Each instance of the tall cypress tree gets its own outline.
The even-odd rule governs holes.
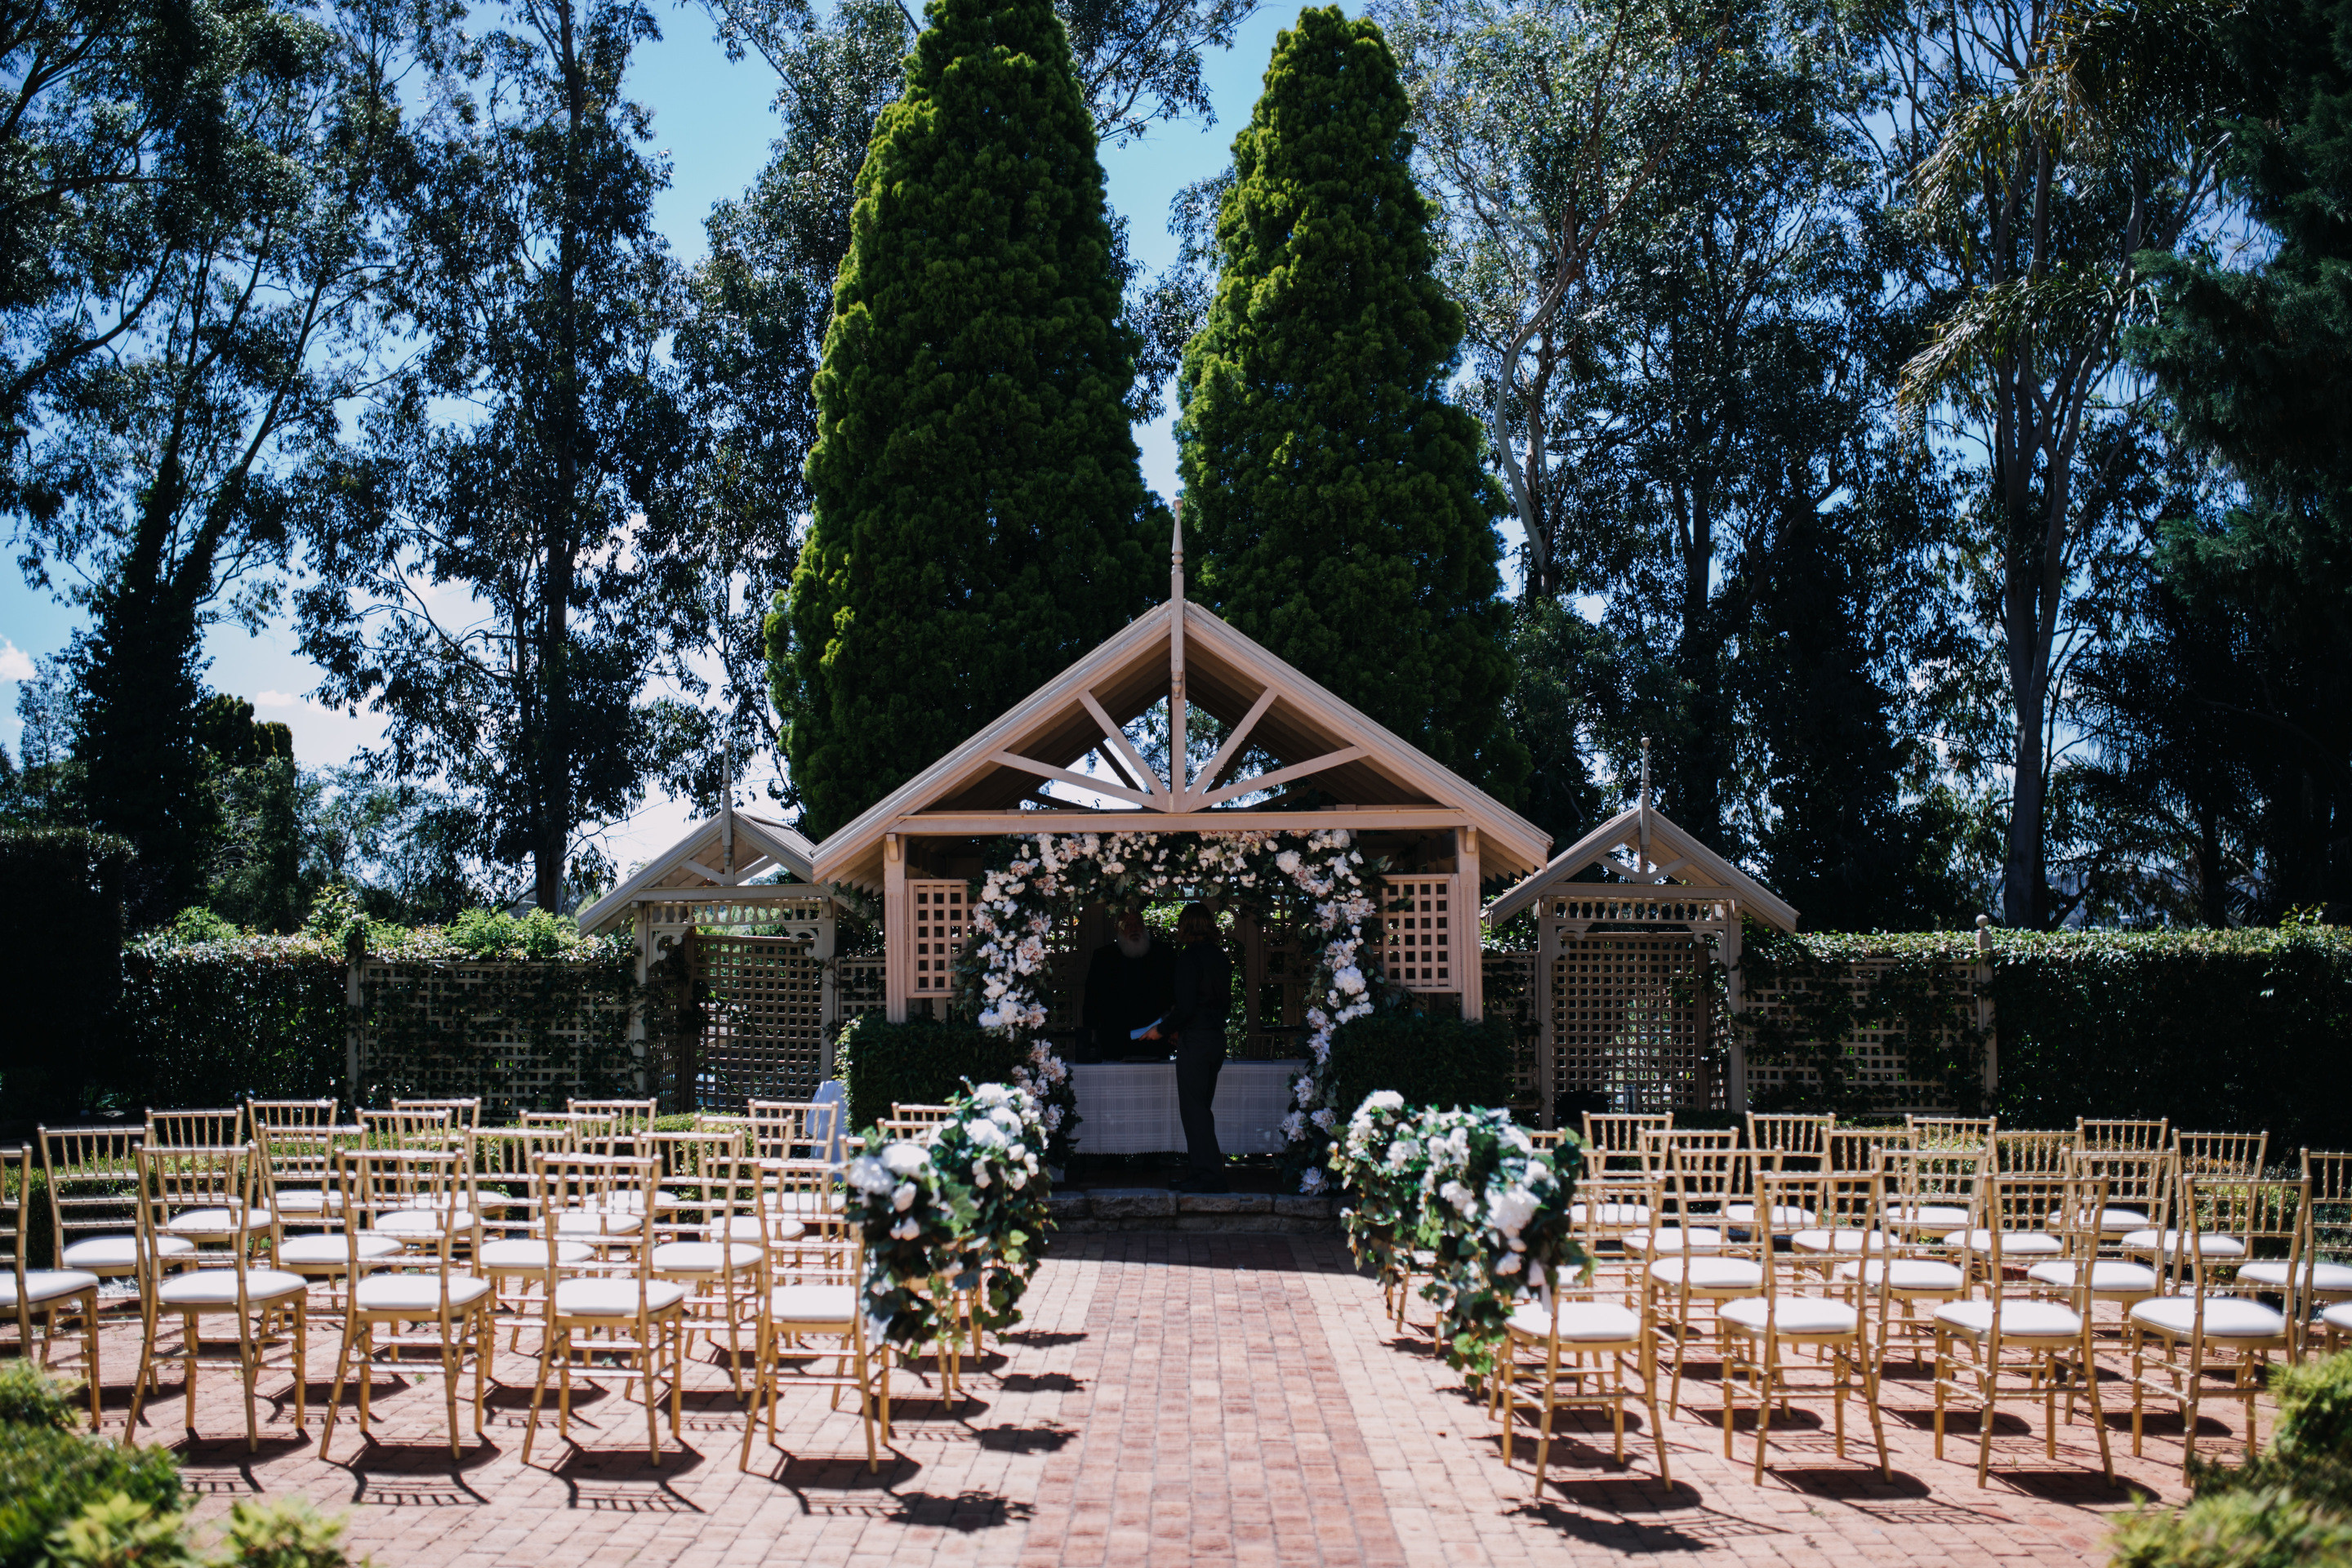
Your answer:
[[[822,837],[922,768],[1145,607],[1169,525],[1144,487],[1129,424],[1136,339],[1124,326],[1094,127],[1073,69],[1068,42],[1048,0],[931,0],[900,100],[883,113],[859,177],[852,237],[815,384],[820,432],[807,466],[814,518],[789,593],[769,622],[771,672],[808,832]]]
[[[1528,770],[1528,752],[1502,721],[1511,683],[1494,521],[1506,510],[1499,487],[1481,470],[1477,420],[1444,396],[1463,332],[1462,312],[1432,275],[1433,208],[1411,178],[1410,105],[1381,28],[1329,7],[1306,10],[1278,42],[1250,124],[1236,137],[1234,178],[1218,216],[1223,266],[1207,323],[1187,348],[1179,387],[1187,526],[1203,561],[1201,595],[1224,617],[1310,676],[1445,763],[1510,799]]]

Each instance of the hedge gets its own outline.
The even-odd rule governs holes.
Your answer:
[[[7,1028],[0,1034],[0,1099],[12,1131],[35,1121],[69,1121],[79,1114],[117,1013],[124,927],[123,898],[134,855],[123,839],[78,829],[0,829],[0,945],[19,966],[20,983],[13,988]]]
[[[1400,1011],[1378,1013],[1343,1024],[1334,1034],[1328,1068],[1333,1103],[1346,1118],[1371,1092],[1387,1089],[1401,1094],[1409,1105],[1466,1109],[1509,1105],[1515,1034],[1507,1020],[1494,1017],[1473,1023],[1455,1017]]]
[[[967,1079],[972,1083],[1010,1082],[1013,1069],[1027,1060],[1026,1044],[983,1030],[971,1023],[921,1018],[896,1024],[870,1012],[855,1018],[843,1032],[837,1048],[835,1071],[846,1093],[850,1126],[862,1129],[889,1116],[892,1103],[943,1104]]]
[[[239,936],[181,946],[163,937],[135,942],[123,954],[123,1005],[109,1085],[120,1107],[136,1115],[146,1108],[234,1104],[247,1099],[346,1098],[347,982],[345,960],[340,945],[312,937]]]
[[[2292,1162],[2300,1147],[2352,1149],[2352,931],[2300,925],[2279,928],[2149,932],[1991,932],[1989,953],[1999,1084],[1990,1110],[2013,1126],[2071,1127],[2076,1118],[2164,1118],[2195,1131],[2268,1131],[2273,1163]],[[1815,980],[1835,981],[1850,963],[1894,960],[1860,1007],[1844,1000],[1843,986],[1822,985],[1816,1016],[1776,1038],[1749,1026],[1750,1059],[1818,1060],[1856,1026],[1927,1035],[1941,1012],[1956,1020],[1974,1011],[1969,979],[1980,959],[1973,932],[1778,935],[1749,930],[1749,982],[1802,965]],[[1933,1063],[1964,1096],[1975,1067],[1972,1058]],[[1821,1105],[1789,1109],[1845,1110],[1826,1093]]]
[[[64,1389],[52,1384],[28,1363],[19,1362],[0,1373],[0,1568],[30,1568],[49,1561],[48,1539],[52,1532],[80,1516],[88,1507],[121,1494],[162,1514],[176,1510],[181,1501],[182,1485],[174,1455],[161,1446],[129,1448],[75,1431],[80,1413]]]

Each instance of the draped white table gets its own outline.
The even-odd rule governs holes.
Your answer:
[[[1185,1145],[1176,1099],[1176,1070],[1173,1062],[1078,1064],[1070,1067],[1081,1122],[1075,1136],[1079,1152],[1099,1154],[1181,1152]],[[1293,1107],[1292,1082],[1307,1066],[1301,1060],[1262,1061],[1229,1060],[1222,1067],[1213,1104],[1220,1148],[1228,1154],[1280,1152],[1285,1142],[1280,1123]]]

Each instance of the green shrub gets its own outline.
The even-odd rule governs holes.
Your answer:
[[[1331,1101],[1345,1118],[1372,1091],[1388,1089],[1401,1094],[1409,1105],[1467,1109],[1507,1106],[1510,1103],[1513,1037],[1508,1022],[1495,1017],[1477,1022],[1399,1011],[1378,1013],[1346,1023],[1334,1034],[1329,1062]]]
[[[836,1069],[848,1100],[847,1126],[864,1128],[889,1116],[892,1102],[936,1104],[947,1101],[963,1083],[1010,1082],[1013,1068],[1027,1059],[1027,1048],[1024,1043],[985,1031],[971,1024],[919,1019],[896,1025],[873,1013],[856,1017],[841,1036]]]
[[[8,1028],[0,1035],[0,1104],[8,1121],[62,1123],[78,1118],[113,1026],[121,984],[125,893],[134,863],[131,845],[111,836],[62,829],[0,829],[0,947],[26,965],[26,983],[13,989]]]
[[[176,1462],[169,1451],[159,1447],[129,1448],[49,1426],[0,1424],[0,1568],[31,1568],[46,1560],[51,1535],[79,1518],[92,1503],[121,1494],[160,1513],[176,1511],[182,1492]]]
[[[320,1516],[307,1500],[298,1497],[276,1502],[236,1501],[224,1526],[224,1558],[240,1568],[341,1568],[348,1562],[341,1542],[345,1523]]]
[[[2352,1562],[2352,1522],[2286,1488],[2230,1493],[2203,1499],[2178,1510],[2145,1510],[2128,1518],[2111,1537],[2113,1568],[2338,1568]]]
[[[51,1535],[49,1562],[56,1568],[205,1568],[205,1559],[196,1552],[184,1515],[117,1492],[96,1500]]]
[[[0,1426],[14,1426],[72,1432],[78,1428],[84,1408],[76,1396],[77,1385],[51,1379],[33,1362],[18,1359],[0,1365]]]
[[[344,1097],[349,1020],[346,961],[341,947],[312,936],[244,936],[183,943],[168,934],[134,942],[122,953],[123,1003],[110,1085],[120,1105],[135,1114],[146,1108],[230,1104],[247,1097],[278,1099]]]

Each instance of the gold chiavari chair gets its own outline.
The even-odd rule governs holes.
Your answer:
[[[275,1267],[328,1287],[324,1303],[311,1302],[325,1317],[341,1319],[347,1310],[351,1283],[399,1256],[403,1247],[397,1239],[366,1228],[353,1234],[342,1203],[347,1185],[341,1163],[346,1155],[356,1152],[353,1139],[343,1137],[339,1147],[333,1134],[305,1131],[279,1133],[276,1138],[317,1139],[324,1150],[322,1177],[329,1184],[309,1215],[295,1216],[310,1228],[306,1234],[281,1235],[272,1257]],[[289,1194],[275,1185],[275,1160],[264,1159],[260,1163],[259,1203],[275,1212],[284,1213]]]
[[[1687,1251],[1711,1251],[1721,1247],[1726,1207],[1738,1194],[1738,1132],[1726,1130],[1643,1129],[1636,1137],[1648,1173],[1646,1180],[1674,1206],[1670,1224],[1667,1215],[1654,1212],[1634,1225],[1620,1226],[1620,1243],[1629,1256],[1641,1260]],[[1664,1180],[1672,1169],[1673,1154],[1683,1148],[1696,1151],[1698,1157],[1686,1186]]]
[[[458,1382],[469,1360],[474,1373],[473,1425],[478,1439],[484,1435],[485,1388],[495,1337],[492,1322],[493,1292],[490,1282],[458,1266],[461,1258],[477,1258],[484,1246],[479,1213],[455,1201],[471,1176],[464,1150],[348,1150],[341,1158],[341,1207],[346,1217],[347,1269],[353,1281],[319,1454],[326,1460],[344,1385],[356,1358],[360,1380],[356,1415],[363,1441],[369,1433],[371,1373],[380,1352],[404,1371],[438,1364],[444,1388],[451,1458],[462,1458],[458,1427]],[[409,1249],[396,1258],[369,1252],[370,1238],[393,1241]],[[402,1361],[402,1351],[431,1352],[433,1362]],[[415,1229],[420,1217],[435,1226],[428,1238]]]
[[[1586,1112],[1582,1119],[1582,1132],[1588,1151],[1588,1171],[1595,1179],[1606,1179],[1612,1173],[1629,1172],[1638,1180],[1654,1177],[1659,1170],[1644,1152],[1643,1134],[1673,1131],[1674,1114],[1613,1113]]]
[[[1737,1193],[1752,1192],[1753,1152],[1704,1135],[1677,1133],[1666,1155],[1665,1175],[1650,1229],[1626,1239],[1649,1260],[1643,1275],[1645,1316],[1674,1338],[1675,1353],[1669,1408],[1678,1415],[1681,1383],[1691,1342],[1706,1331],[1716,1337],[1720,1360],[1722,1303],[1761,1289],[1763,1273],[1756,1254],[1771,1241],[1756,1229],[1734,1233],[1722,1227],[1722,1210]]]
[[[2142,1120],[2100,1120],[2077,1118],[2076,1139],[2079,1148],[2086,1152],[2165,1151],[2168,1148],[2169,1119]]]
[[[576,1152],[573,1122],[484,1130],[477,1138],[477,1167],[485,1236],[474,1267],[493,1289],[493,1328],[508,1330],[509,1349],[519,1349],[522,1331],[539,1329],[544,1318],[544,1295],[552,1284],[594,1256],[595,1248],[578,1233],[607,1223],[599,1216],[574,1213],[559,1220],[573,1230],[559,1237],[551,1251],[542,1237],[541,1222],[548,1199],[537,1173],[542,1158],[559,1159]],[[640,1220],[629,1215],[615,1222],[633,1234]]]
[[[475,1131],[480,1131],[482,1100],[478,1097],[436,1099],[394,1099],[391,1108],[395,1111],[425,1112],[447,1111],[455,1125]]]
[[[1969,1206],[1955,1209],[1942,1201],[1949,1197],[1950,1156],[1908,1149],[1885,1149],[1880,1153],[1876,1176],[1876,1206],[1870,1230],[1878,1239],[1869,1243],[1872,1257],[1838,1263],[1832,1277],[1855,1288],[1861,1299],[1878,1299],[1877,1353],[1882,1368],[1898,1333],[1912,1345],[1915,1364],[1925,1365],[1925,1351],[1934,1339],[1932,1318],[1921,1319],[1918,1310],[1966,1299],[1970,1292],[1964,1268],[1943,1255],[1939,1234],[1931,1241],[1922,1235],[1922,1215],[1937,1220],[1939,1208],[1958,1215],[1963,1226],[1973,1215],[1973,1186],[1969,1194]],[[1930,1223],[1924,1227],[1932,1234],[1940,1227]]]
[[[2064,1256],[2030,1264],[2025,1271],[2029,1284],[2045,1288],[2053,1298],[2070,1300],[2085,1294],[2090,1303],[2111,1302],[2126,1315],[2132,1306],[2158,1293],[2160,1279],[2155,1267],[2120,1256],[2120,1238],[2128,1226],[2146,1226],[2150,1204],[2146,1194],[2159,1191],[2169,1180],[2169,1155],[2161,1150],[2119,1149],[2078,1150],[2070,1157],[2069,1171],[2082,1191],[2099,1190],[2106,1195],[2101,1213],[2053,1214],[2047,1227],[2067,1244]],[[2086,1249],[2090,1255],[2087,1281],[2075,1256]]]
[[[1832,1130],[1826,1136],[1824,1169],[1831,1172],[1871,1172],[1878,1169],[1880,1152],[1892,1150],[1906,1150],[1911,1147],[1909,1131],[1901,1126],[1882,1125]]]
[[[1827,1357],[1836,1457],[1845,1458],[1845,1405],[1858,1379],[1875,1443],[1882,1479],[1892,1479],[1879,1400],[1880,1366],[1864,1309],[1871,1298],[1843,1299],[1785,1264],[1768,1240],[1757,1249],[1761,1288],[1757,1293],[1720,1302],[1717,1314],[1723,1342],[1723,1432],[1726,1458],[1732,1457],[1735,1421],[1743,1377],[1757,1405],[1753,1476],[1759,1485],[1764,1473],[1771,1411],[1777,1404],[1784,1410],[1793,1394],[1786,1352],[1801,1348]],[[1816,1173],[1758,1173],[1753,1202],[1758,1213],[1788,1210],[1828,1211],[1832,1205],[1831,1180]],[[1865,1244],[1856,1262],[1865,1266],[1874,1259],[1866,1228],[1861,1233]]]
[[[0,1246],[7,1251],[7,1272],[0,1277],[0,1310],[16,1323],[19,1353],[29,1362],[35,1357],[37,1342],[40,1365],[47,1367],[61,1320],[79,1319],[84,1342],[82,1360],[93,1431],[101,1424],[99,1319],[100,1277],[94,1272],[75,1268],[32,1268],[27,1257],[31,1194],[30,1148],[0,1149]]]
[[[144,1143],[151,1150],[167,1146],[219,1148],[243,1145],[248,1142],[244,1106],[221,1108],[147,1111]]]
[[[842,1118],[841,1101],[752,1100],[747,1101],[747,1115],[751,1130],[751,1154],[757,1160],[832,1160],[838,1157]]]
[[[2122,1256],[2149,1264],[2158,1270],[2169,1270],[2173,1254],[2192,1244],[2208,1260],[2221,1267],[2232,1267],[2248,1256],[2244,1238],[2235,1237],[2218,1226],[2196,1226],[2189,1210],[2184,1183],[2189,1179],[2251,1180],[2262,1174],[2258,1164],[2252,1172],[2237,1171],[2226,1149],[2219,1164],[2191,1170],[2177,1147],[2167,1158],[2163,1179],[2150,1205],[2148,1224],[2122,1233],[2116,1242]]]
[[[1914,1148],[1952,1151],[1980,1151],[1990,1142],[1998,1129],[1997,1118],[1959,1118],[1906,1115],[1906,1127]]]
[[[2311,1184],[2310,1222],[2306,1235],[2305,1300],[2321,1309],[2321,1325],[2329,1354],[2336,1349],[2344,1330],[2327,1315],[2352,1300],[2352,1266],[2339,1260],[2352,1256],[2352,1152],[2315,1152],[2305,1148],[2301,1154],[2302,1177]],[[2250,1263],[2241,1269],[2241,1279],[2269,1284],[2270,1263]],[[2352,1312],[2337,1314],[2352,1321]]]
[[[2166,1292],[2134,1305],[2125,1321],[2133,1396],[2134,1456],[2142,1454],[2143,1402],[2150,1394],[2179,1408],[2184,1424],[2183,1479],[2192,1476],[2200,1405],[2208,1398],[2242,1401],[2247,1454],[2258,1452],[2257,1400],[2273,1352],[2282,1352],[2290,1364],[2300,1360],[2304,1307],[2299,1290],[2284,1289],[2284,1311],[2276,1310],[2255,1297],[2262,1287],[2243,1280],[2238,1258],[2248,1255],[2282,1264],[2281,1279],[2296,1279],[2305,1256],[2309,1194],[2308,1182],[2182,1175],[2180,1213],[2187,1243],[2170,1249],[2165,1262]],[[2242,1243],[2246,1251],[2225,1257],[2196,1242],[2208,1231]],[[2208,1386],[2209,1373],[2231,1375],[2225,1389]]]
[[[437,1147],[458,1131],[455,1110],[446,1107],[427,1109],[359,1110],[355,1114],[362,1131],[362,1145],[369,1148]]]
[[[2058,1401],[2063,1398],[2071,1422],[2075,1396],[2086,1394],[2105,1473],[2112,1485],[2113,1467],[2097,1380],[2088,1288],[2096,1239],[2086,1226],[2050,1234],[2052,1215],[2098,1214],[2105,1206],[2105,1185],[2094,1178],[1993,1175],[1985,1179],[1979,1226],[1948,1241],[1960,1253],[1962,1273],[1982,1280],[1985,1298],[1946,1302],[1936,1309],[1935,1451],[1941,1459],[1948,1406],[1955,1397],[1972,1405],[1979,1417],[1978,1484],[1988,1485],[1995,1411],[2000,1402],[2036,1401],[2044,1406],[2045,1458],[2055,1460]],[[2073,1264],[2075,1287],[2064,1293],[2024,1277],[2027,1268],[2052,1260]],[[1964,1345],[1970,1354],[1965,1363],[1955,1352]]]
[[[1606,1408],[1611,1415],[1615,1461],[1622,1467],[1625,1458],[1625,1405],[1637,1398],[1644,1406],[1662,1484],[1673,1484],[1657,1399],[1657,1323],[1643,1309],[1641,1288],[1631,1280],[1616,1290],[1569,1279],[1537,1279],[1537,1297],[1517,1306],[1507,1321],[1504,1359],[1494,1384],[1494,1404],[1498,1405],[1507,1466],[1516,1463],[1517,1409],[1522,1389],[1538,1422],[1534,1471],[1535,1495],[1541,1496],[1557,1415],[1561,1409]],[[1580,1241],[1590,1257],[1604,1231],[1590,1217],[1577,1226]],[[1639,1193],[1645,1211],[1660,1206],[1654,1182]]]
[[[893,1101],[891,1120],[935,1126],[947,1121],[952,1115],[952,1107],[941,1104],[906,1103]]]
[[[651,1247],[654,1277],[688,1286],[686,1335],[701,1337],[715,1355],[721,1332],[726,1338],[730,1384],[739,1400],[742,1397],[741,1362],[747,1332],[756,1352],[764,1242],[739,1237],[738,1218],[758,1225],[759,1169],[745,1153],[742,1132],[694,1134],[693,1142],[670,1145],[671,1161],[665,1189],[677,1199],[667,1238]]]
[[[2076,1134],[2065,1131],[2003,1130],[1997,1132],[1990,1142],[1990,1173],[1995,1175],[2065,1176],[2078,1147]]]
[[[37,1128],[58,1267],[110,1279],[136,1279],[142,1271],[137,1204],[139,1175],[136,1155],[145,1138],[143,1126],[50,1129]],[[167,1272],[194,1265],[197,1243],[187,1237],[167,1234],[157,1237],[159,1268]]]
[[[359,1136],[355,1129],[336,1126],[332,1121],[263,1121],[260,1102],[254,1103],[254,1142],[261,1161],[257,1169],[268,1185],[268,1203],[283,1225],[332,1227],[333,1207],[338,1199],[335,1184],[335,1156],[340,1149],[356,1145]]]
[[[2241,1133],[2174,1131],[2173,1149],[2181,1176],[2251,1180],[2263,1175],[2268,1132]]]
[[[1910,1149],[1900,1152],[1907,1199],[1885,1210],[1883,1223],[1895,1233],[1937,1238],[1976,1224],[1981,1184],[1986,1173],[1986,1152],[1982,1147],[1920,1146],[1916,1141]],[[1888,1151],[1887,1159],[1893,1163],[1898,1151]]]
[[[132,1442],[161,1348],[162,1321],[167,1314],[180,1320],[187,1431],[194,1431],[197,1370],[205,1356],[201,1327],[205,1318],[228,1315],[236,1325],[236,1360],[244,1390],[249,1452],[259,1448],[255,1387],[272,1351],[286,1352],[294,1386],[296,1430],[307,1426],[307,1281],[298,1275],[254,1262],[261,1219],[251,1202],[257,1156],[250,1144],[215,1148],[150,1142],[138,1151],[142,1350],[124,1438]],[[158,1239],[176,1235],[198,1240],[197,1268],[168,1275],[155,1264]]]
[[[1759,1113],[1747,1112],[1745,1119],[1748,1147],[1760,1152],[1770,1151],[1781,1156],[1773,1168],[1798,1171],[1816,1168],[1826,1162],[1828,1138],[1834,1128],[1834,1116],[1823,1114]]]
[[[844,1390],[855,1390],[865,1433],[869,1472],[879,1472],[878,1448],[890,1440],[889,1357],[867,1339],[868,1321],[860,1299],[864,1272],[862,1243],[855,1229],[845,1225],[813,1228],[794,1238],[786,1276],[782,1251],[772,1245],[764,1255],[755,1378],[739,1468],[748,1472],[764,1405],[769,1447],[777,1445],[779,1392],[786,1384],[830,1389],[832,1409],[839,1410]]]
[[[332,1099],[271,1100],[249,1100],[246,1102],[247,1128],[257,1140],[265,1130],[327,1129],[336,1125],[340,1101]]]
[[[566,1110],[575,1115],[597,1118],[610,1123],[613,1133],[623,1134],[651,1131],[658,1115],[656,1100],[583,1099],[567,1100]]]
[[[640,1396],[646,1410],[649,1456],[657,1467],[661,1458],[659,1411],[666,1384],[672,1436],[681,1426],[687,1286],[654,1277],[649,1245],[565,1266],[559,1263],[565,1215],[579,1215],[609,1224],[638,1219],[651,1212],[661,1170],[655,1158],[576,1154],[540,1158],[541,1215],[536,1238],[547,1249],[549,1272],[569,1271],[544,1298],[541,1358],[521,1459],[528,1464],[551,1374],[559,1378],[559,1436],[568,1441],[572,1382],[576,1376],[593,1383],[617,1382]]]
[[[1807,1191],[1819,1199],[1812,1225],[1794,1230],[1789,1237],[1791,1267],[1818,1272],[1825,1279],[1838,1279],[1838,1263],[1869,1258],[1884,1260],[1891,1254],[1891,1238],[1877,1231],[1885,1178],[1876,1162],[1864,1170],[1827,1170],[1804,1173],[1814,1177]]]

